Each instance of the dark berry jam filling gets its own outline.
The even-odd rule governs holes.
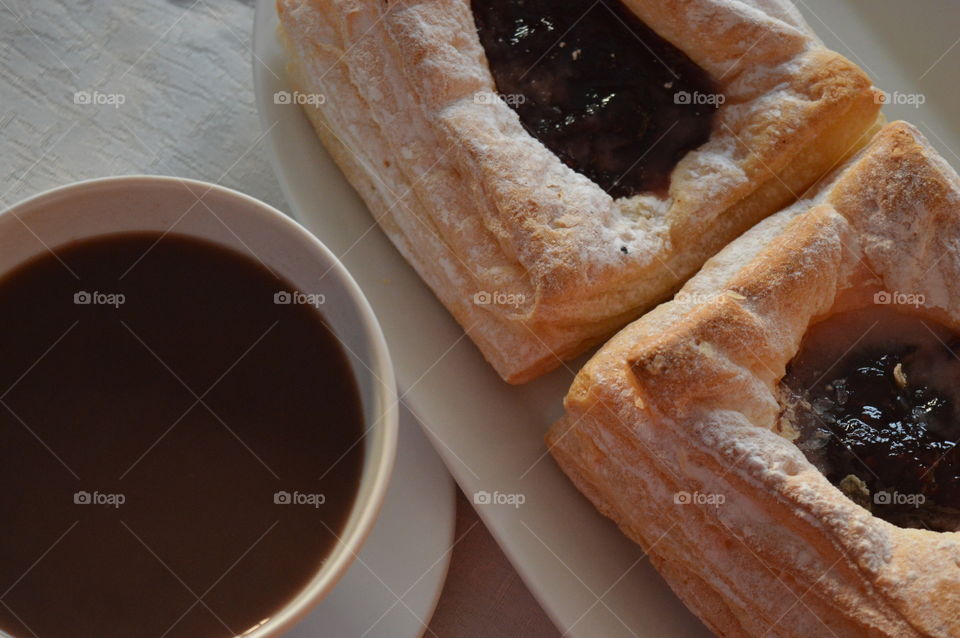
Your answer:
[[[960,338],[939,323],[900,313],[884,307],[839,314],[811,327],[783,382],[786,409],[783,424],[810,460],[849,497],[882,518],[898,525],[944,531],[960,530],[960,453],[957,448],[960,431],[957,411],[960,386]]]
[[[714,114],[724,99],[706,73],[678,49],[655,33],[617,0],[471,0],[473,14],[492,73],[502,98],[517,111],[525,128],[570,167],[591,179],[613,197],[626,197],[645,192],[666,193],[673,167],[687,152],[708,141]]]

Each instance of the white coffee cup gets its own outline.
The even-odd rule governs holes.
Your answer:
[[[109,234],[136,232],[174,233],[205,240],[253,256],[298,290],[312,290],[324,296],[323,317],[346,350],[360,394],[364,416],[364,462],[358,491],[340,540],[312,579],[285,607],[242,635],[248,638],[276,638],[294,625],[331,590],[347,570],[373,526],[385,496],[396,453],[398,427],[397,400],[393,370],[384,336],[367,300],[339,259],[309,232],[275,208],[239,192],[216,185],[185,179],[155,176],[126,176],[89,180],[50,190],[18,203],[0,214],[0,277],[33,258],[52,252],[67,244]]]

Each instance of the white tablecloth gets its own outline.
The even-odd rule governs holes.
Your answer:
[[[283,199],[263,149],[252,93],[250,39],[254,4],[232,0],[160,1],[0,0],[0,105],[0,165],[6,178],[0,188],[0,204],[5,205],[47,188],[86,178],[131,173],[171,174],[217,182],[241,190],[283,209]]]

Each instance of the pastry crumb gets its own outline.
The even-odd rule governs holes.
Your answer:
[[[894,368],[893,373],[894,378],[897,384],[901,388],[907,388],[907,379],[905,374],[903,370],[902,363],[898,362]]]
[[[871,506],[870,490],[864,481],[855,475],[851,474],[843,478],[837,486],[840,491],[852,501],[865,509],[870,510]]]

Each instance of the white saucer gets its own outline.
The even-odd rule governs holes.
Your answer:
[[[448,568],[455,524],[455,495],[453,481],[410,412],[401,406],[399,439],[395,470],[379,519],[355,562],[330,595],[285,637],[290,638],[416,638],[423,634],[439,598]]]

